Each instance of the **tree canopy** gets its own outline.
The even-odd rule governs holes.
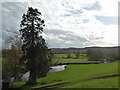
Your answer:
[[[39,9],[34,9],[31,7],[29,7],[27,13],[25,14],[23,14],[21,24],[20,23],[21,28],[20,30],[21,38],[23,42],[22,48],[23,52],[23,56],[21,60],[24,62],[25,60],[27,63],[27,68],[30,72],[30,74],[28,82],[27,81],[26,85],[32,85],[36,83],[36,78],[39,76],[45,76],[49,69],[49,63],[48,54],[49,50],[46,44],[45,40],[42,36],[43,28],[45,26],[44,22],[45,21],[40,18],[41,14],[38,10]],[[42,75],[37,75],[40,74]]]

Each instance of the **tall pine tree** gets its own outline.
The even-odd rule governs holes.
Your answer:
[[[27,68],[30,72],[30,74],[28,82],[27,81],[26,85],[32,85],[36,84],[36,78],[39,77],[46,76],[47,73],[49,69],[49,60],[48,56],[49,56],[48,54],[49,50],[47,46],[45,41],[42,36],[43,28],[45,26],[44,22],[45,21],[40,18],[41,14],[38,10],[39,9],[34,9],[31,7],[29,7],[27,13],[25,14],[23,14],[21,24],[20,23],[21,28],[20,32],[22,37],[21,38],[23,42],[22,49],[24,53],[23,52],[23,56],[21,60],[23,60],[23,62],[28,62],[26,63],[27,67]]]

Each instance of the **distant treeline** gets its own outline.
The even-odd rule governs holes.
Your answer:
[[[71,53],[75,52],[86,53],[87,49],[85,48],[53,48],[50,50],[52,50],[54,54],[64,54]]]
[[[52,48],[53,53],[56,54],[71,54],[69,53],[79,52],[79,54],[86,54],[88,56],[90,61],[96,61],[107,62],[111,62],[116,60],[120,60],[120,47],[87,47],[85,48]]]
[[[88,49],[87,47],[87,52],[86,53],[89,58],[89,60],[96,61],[107,62],[111,62],[116,60],[120,60],[120,47],[89,47]]]
[[[52,50],[54,54],[63,54],[72,53],[78,51],[81,53],[85,53],[88,52],[86,51],[90,49],[97,50],[102,50],[104,52],[108,51],[106,52],[110,51],[111,52],[115,51],[118,52],[118,51],[120,47],[86,47],[84,48],[51,48],[51,50]]]

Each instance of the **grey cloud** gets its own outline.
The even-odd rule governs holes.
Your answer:
[[[44,33],[49,33],[50,34],[51,33],[56,35],[57,34],[58,35],[68,33],[70,33],[70,31],[66,31],[58,29],[46,29],[45,28]]]
[[[83,44],[87,42],[90,42],[85,38],[87,37],[77,36],[73,33],[73,32],[61,30],[55,29],[45,29],[44,32],[47,36],[48,38],[46,38],[47,43],[48,41],[48,46],[53,47],[84,47],[84,45]],[[53,37],[53,39],[49,39],[50,35],[52,34],[56,39],[57,36],[57,40],[56,41]],[[69,42],[71,43],[66,43]]]
[[[93,43],[90,43],[94,40],[100,39],[101,38],[93,35],[93,36],[88,35],[90,36],[86,37],[88,36],[78,36],[72,32],[63,30],[61,29],[44,29],[44,33],[48,36],[46,37],[45,38],[47,42],[49,47],[84,47],[85,42],[86,43],[89,43],[89,45]],[[2,28],[3,40],[7,39],[8,38],[10,37],[8,36],[12,36],[14,32],[18,32],[19,28],[20,29],[19,25],[21,20],[21,17],[23,13],[26,13],[28,5],[27,3],[19,2],[5,2],[3,3],[2,4]],[[52,16],[50,16],[51,14],[52,13],[48,14],[50,15],[46,14],[47,10],[45,11],[43,10],[46,16],[46,20],[44,20],[50,22],[49,25],[50,24],[55,24],[57,23],[53,20],[55,19],[51,19]],[[50,38],[51,36],[49,35],[52,35],[56,38]],[[83,29],[85,28],[81,26],[82,30]],[[69,42],[71,43],[66,43]],[[51,21],[53,22],[51,23]],[[57,25],[59,25],[58,23]],[[89,39],[87,39],[88,37]]]
[[[2,2],[2,10],[1,8],[2,12],[1,10],[2,14],[2,39],[3,41],[7,39],[8,38],[14,33],[12,32],[18,32],[20,28],[20,25],[19,27],[20,23],[22,14],[25,13],[26,9],[27,11],[27,3],[19,2]]]
[[[104,38],[102,37],[100,37],[96,35],[91,34],[93,35],[83,36],[78,36],[72,32],[58,29],[44,29],[44,33],[47,35],[46,40],[48,44],[49,47],[83,47],[93,45],[94,45],[96,41],[97,43],[101,41],[98,41]],[[54,36],[55,37],[51,39],[50,37],[49,39],[50,35]],[[70,42],[71,43],[66,43],[66,42]],[[58,39],[55,39],[56,38]]]

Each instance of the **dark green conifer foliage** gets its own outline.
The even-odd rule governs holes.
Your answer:
[[[47,73],[49,69],[49,60],[48,56],[49,50],[47,46],[45,41],[42,36],[43,29],[44,25],[45,27],[44,20],[43,20],[38,16],[41,16],[41,13],[37,10],[39,9],[34,9],[31,7],[29,7],[27,13],[25,14],[23,14],[21,24],[20,23],[21,28],[20,32],[22,37],[21,38],[23,42],[22,48],[23,52],[23,56],[21,60],[24,62],[26,62],[27,68],[30,72],[30,74],[28,82],[27,81],[26,85],[32,85],[36,84],[36,79],[37,77],[41,77],[46,76]]]

